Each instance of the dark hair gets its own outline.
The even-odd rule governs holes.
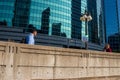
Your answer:
[[[32,33],[38,30],[34,29],[31,29],[30,32]]]

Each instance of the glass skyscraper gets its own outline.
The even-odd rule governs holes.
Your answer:
[[[71,32],[72,33],[71,36],[73,38],[81,39],[81,30],[82,32],[81,28],[82,29],[80,20],[81,12],[81,0],[72,0],[72,9],[71,7],[72,12],[71,17],[72,17],[71,24],[72,25]]]
[[[105,28],[106,34],[106,43],[108,39],[108,36],[112,35],[116,33],[118,33],[119,29],[119,28],[118,24],[119,25],[118,21],[119,23],[118,16],[118,11],[117,0],[104,0],[104,5],[105,19],[105,26],[106,30]],[[118,1],[119,1],[120,0],[118,0]]]
[[[88,37],[89,41],[89,42],[96,43],[105,43],[105,37],[104,33],[105,35],[104,26],[104,19],[103,4],[103,0],[72,0],[72,38],[82,39],[80,40],[82,40],[85,35],[85,22],[79,21],[81,20],[77,18],[81,16],[85,13],[86,9],[88,12],[89,13],[90,13],[93,19],[93,20],[88,23],[88,30],[89,34],[85,37]]]
[[[89,42],[90,41],[94,43],[101,43],[99,44],[104,43],[105,43],[105,33],[104,18],[103,4],[103,0],[87,0],[88,5],[87,6],[88,10],[91,15],[93,19],[91,22],[90,21],[88,27],[89,25],[89,36],[88,34],[89,38]]]
[[[91,15],[93,19],[93,20],[88,23],[88,27],[89,35],[88,33],[89,42],[96,43],[101,43],[99,44],[104,43],[105,43],[105,34],[104,36],[105,33],[104,28],[105,30],[104,25],[104,19],[103,4],[103,0],[81,0],[82,4],[81,5],[81,12],[83,15],[86,9],[88,13],[91,14]],[[85,36],[85,22],[82,22],[82,37]]]
[[[0,0],[0,7],[1,5],[0,14],[1,14],[0,21],[2,21],[6,20],[8,24],[8,26],[25,27],[26,27],[30,24],[33,24],[36,28],[42,30],[40,31],[46,34],[51,35],[52,35],[52,25],[56,24],[54,23],[59,23],[61,24],[60,31],[60,35],[64,34],[68,37],[66,38],[71,38],[71,0],[70,1],[68,0]],[[57,26],[56,27],[57,29]]]
[[[43,33],[47,34],[52,35],[52,29],[54,28],[52,28],[55,23],[57,24],[58,23],[62,24],[61,25],[61,27],[57,26],[55,26],[62,29],[60,29],[60,33],[59,35],[63,33],[66,34],[67,38],[71,38],[71,1],[67,0],[31,0],[30,15],[29,20],[29,24],[33,24],[35,26],[39,29],[41,29],[42,33]]]
[[[97,2],[97,19],[98,27],[98,31],[99,35],[98,33],[98,38],[100,42],[101,43],[105,43],[105,24],[104,26],[105,22],[104,13],[104,8],[103,3],[104,5],[104,0],[97,0],[96,4]]]
[[[88,7],[87,5],[88,11],[91,15],[93,19],[92,21],[88,23],[89,25],[88,24],[89,28],[88,26],[89,30],[89,41],[93,42],[94,43],[98,43],[99,42],[98,37],[99,33],[98,32],[98,25],[97,18],[98,20],[97,13],[97,3],[96,5],[97,0],[87,0],[88,2]]]
[[[86,9],[88,12],[87,5],[87,0],[81,0],[81,15],[85,13]],[[82,37],[81,35],[81,40],[83,40],[83,37],[86,36],[88,39],[89,37],[88,38],[89,33],[87,36],[85,34],[85,22],[81,22],[81,25],[82,29],[81,33]],[[88,31],[89,31],[89,30],[88,29]]]
[[[37,28],[41,33],[51,35],[61,36],[69,38],[73,38],[81,40],[82,38],[85,34],[85,22],[80,21],[80,16],[82,16],[86,10],[90,13],[93,19],[88,25],[89,29],[88,27],[89,35],[88,34],[89,39],[89,42],[96,43],[100,43],[98,42],[104,43],[104,20],[102,2],[104,0],[0,0],[0,20],[1,22],[5,20],[6,20],[8,26],[25,27],[26,27],[30,24],[31,24]]]

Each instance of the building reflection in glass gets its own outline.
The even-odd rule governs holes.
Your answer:
[[[27,27],[29,23],[29,18],[30,10],[30,6],[31,0],[16,0],[15,3],[14,14],[14,18],[13,16],[12,22],[13,26],[20,27]]]
[[[41,27],[41,29],[42,33],[47,34],[49,33],[49,29],[50,17],[50,8],[49,7],[43,11],[42,14]]]
[[[55,35],[60,36],[61,34],[61,23],[53,23],[52,26],[52,35]]]

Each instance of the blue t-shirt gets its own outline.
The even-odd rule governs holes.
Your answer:
[[[26,37],[26,43],[32,45],[36,44],[35,43],[34,36],[32,33],[30,34]]]

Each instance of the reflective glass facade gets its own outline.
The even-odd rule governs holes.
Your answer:
[[[97,5],[97,19],[98,27],[98,31],[99,35],[98,33],[98,39],[100,43],[105,43],[105,26],[104,23],[105,25],[104,21],[105,23],[104,18],[105,20],[104,15],[104,8],[103,3],[104,5],[103,1],[105,0],[96,0],[97,2],[96,1]]]
[[[29,24],[33,24],[35,26],[39,29],[41,29],[43,33],[51,35],[52,33],[52,29],[54,28],[52,28],[55,23],[60,23],[61,25],[60,34],[64,34],[62,33],[67,34],[65,35],[69,38],[71,38],[71,1],[69,0],[31,0],[30,15]],[[56,27],[57,29],[57,26]]]
[[[104,29],[103,16],[102,4],[101,1],[103,0],[0,0],[0,12],[1,14],[0,21],[2,21],[6,20],[8,26],[25,27],[26,27],[30,24],[33,24],[41,33],[51,35],[61,36],[69,38],[73,38],[81,40],[84,35],[85,37],[85,22],[80,21],[80,15],[81,17],[83,13],[84,15],[85,10],[88,10],[90,13],[93,19],[93,20],[89,22],[88,27],[89,35],[86,37],[89,37],[89,42],[96,43],[100,42],[100,40],[103,44],[104,40],[104,34],[103,27]]]
[[[58,35],[62,35],[63,34],[67,36],[67,38],[71,38],[71,0],[0,0],[0,7],[1,5],[0,14],[1,14],[0,17],[0,21],[2,21],[6,20],[8,25],[9,26],[26,27],[29,25],[27,24],[33,24],[36,28],[41,30],[41,32],[47,34],[52,35],[52,26],[56,23],[60,23],[61,25],[60,30],[60,34]],[[57,29],[57,26],[56,27]]]
[[[87,5],[87,0],[81,0],[81,14],[84,14],[87,9],[88,12]],[[84,37],[90,38],[87,36],[90,34],[86,35],[85,34],[85,22],[81,22],[82,30],[81,32],[82,36],[81,37],[83,41]],[[89,33],[89,30],[88,31]]]
[[[14,6],[15,4],[14,10],[14,14],[12,22],[13,26],[20,27],[25,27],[29,24],[29,20],[30,8],[31,0],[15,0]]]
[[[104,19],[103,4],[103,0],[72,0],[72,38],[74,38],[81,39],[81,40],[85,38],[83,37],[87,37],[89,40],[89,42],[96,43],[105,43],[105,42],[104,38],[105,39],[104,24]],[[77,18],[81,16],[85,13],[85,11],[86,9],[88,13],[90,13],[93,19],[92,21],[88,22],[88,30],[89,34],[87,35],[85,35],[85,22],[81,21],[79,21],[81,20]]]
[[[81,33],[82,30],[80,18],[81,14],[81,0],[72,0],[72,9],[71,7],[72,12],[71,16],[72,18],[71,22],[72,26],[72,32],[71,37],[74,38],[81,39],[82,34]]]
[[[14,8],[15,0],[0,0],[0,22],[6,21],[7,23],[7,25],[12,26],[12,22],[14,14]]]
[[[104,7],[105,17],[105,21],[106,35],[106,43],[108,39],[108,36],[112,35],[116,33],[118,33],[119,28],[118,25],[118,18],[117,5],[117,0],[104,0]]]
[[[88,26],[89,32],[89,41],[93,42],[94,43],[98,43],[99,42],[98,37],[99,33],[98,32],[98,25],[97,18],[98,20],[97,13],[97,3],[96,5],[97,0],[88,0],[88,7],[87,5],[88,11],[91,15],[93,19],[93,20],[88,23],[89,25],[88,24],[89,28]]]

